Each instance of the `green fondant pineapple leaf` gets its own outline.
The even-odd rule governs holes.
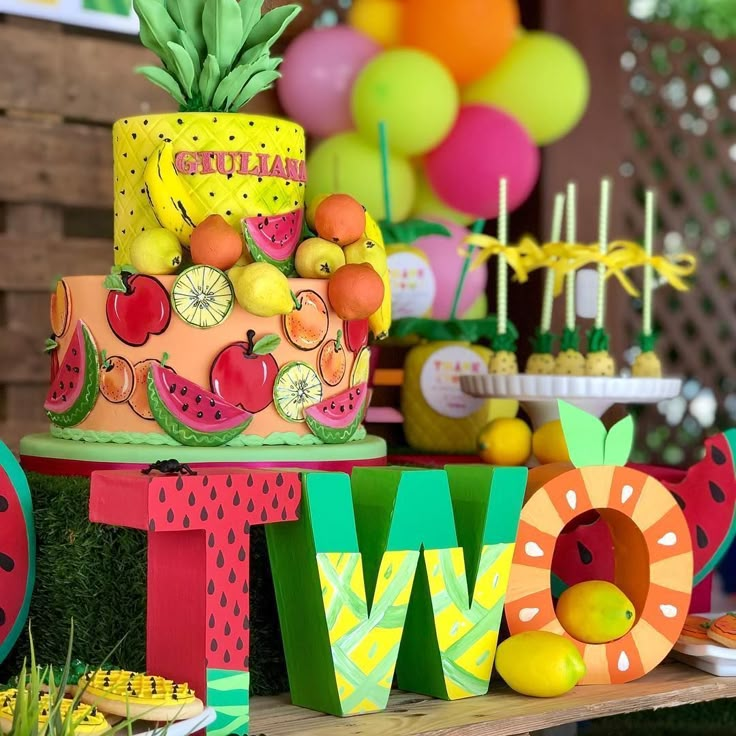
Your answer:
[[[246,66],[252,64],[258,60],[263,56],[268,56],[269,51],[265,43],[263,43],[245,49],[237,61],[236,65],[237,67]]]
[[[140,22],[140,39],[143,45],[155,53],[161,60],[168,69],[170,58],[167,42],[177,42],[179,29],[169,14],[162,0],[134,0],[134,8]]]
[[[261,17],[263,0],[240,0],[240,6],[242,29],[242,37],[247,40],[256,25]]]
[[[205,0],[168,0],[167,8],[172,19],[181,31],[180,35],[186,36],[197,50],[197,54],[200,61],[206,57],[206,44],[202,30],[202,17]],[[248,4],[247,0],[243,3]]]
[[[554,333],[548,332],[543,332],[541,327],[537,326],[534,336],[531,339],[534,354],[551,354],[555,337]]]
[[[281,76],[279,72],[272,70],[265,70],[255,74],[248,81],[239,94],[228,106],[231,111],[236,112],[245,105],[260,92],[270,88],[277,79]],[[272,62],[280,63],[281,59],[271,59]]]
[[[604,464],[614,466],[624,466],[628,462],[634,442],[634,423],[632,417],[628,415],[615,424],[610,430],[606,437],[604,451]]]
[[[249,34],[245,46],[250,47],[262,43],[266,43],[269,49],[273,46],[296,16],[301,12],[301,6],[294,4],[275,8],[263,15],[257,22]]]
[[[201,72],[202,64],[202,57],[200,55],[198,50],[186,32],[180,30],[178,42],[185,49],[191,60],[197,79]]]
[[[559,399],[558,403],[560,418],[566,443],[571,461],[578,468],[588,466],[604,464],[605,455],[606,431],[604,424],[597,418],[577,407]]]
[[[578,327],[573,328],[565,328],[562,335],[561,342],[561,351],[573,350],[576,351],[579,349],[580,337]]]
[[[184,96],[178,82],[170,73],[159,67],[149,66],[145,66],[136,68],[137,73],[141,74],[155,85],[160,87],[170,94],[177,103],[182,106],[186,104]]]
[[[229,69],[243,45],[241,9],[237,0],[205,0],[202,17],[202,29],[206,44],[208,54],[215,56],[222,71]]]
[[[385,244],[403,243],[410,244],[419,238],[431,235],[442,235],[450,238],[451,233],[447,227],[441,224],[419,219],[414,219],[397,223],[381,222],[380,226]]]
[[[253,82],[253,78],[262,72],[273,72],[280,62],[281,58],[272,58],[265,54],[253,64],[237,67],[221,81],[213,97],[212,103],[214,108],[222,110],[235,111],[245,103],[235,106],[235,102],[245,96],[249,99],[253,97],[252,91],[261,83],[257,80]],[[259,87],[256,92],[261,91],[265,87]]]
[[[497,352],[500,351],[514,352],[515,354],[517,348],[516,337],[507,330],[504,334],[496,334],[493,338],[491,342],[492,349]]]
[[[451,320],[435,320],[423,318],[405,318],[397,320],[391,326],[391,336],[396,337],[416,336],[431,341],[461,341],[473,343],[477,343],[482,340],[490,341],[496,336],[497,322],[494,314],[482,319],[466,320],[455,319]],[[518,333],[513,323],[507,323],[507,333],[518,339]]]
[[[642,352],[650,352],[654,351],[658,339],[658,335],[654,333],[646,334],[643,332],[638,335],[638,344]]]
[[[52,352],[58,349],[59,345],[55,339],[51,338],[47,338],[44,345],[44,352]]]
[[[588,348],[588,352],[607,352],[609,349],[610,341],[610,337],[605,329],[596,327],[587,332]]]
[[[202,101],[203,108],[207,108],[211,105],[214,94],[218,86],[220,79],[220,68],[218,63],[216,57],[211,54],[205,60],[199,82],[199,89]]]
[[[186,96],[191,98],[193,92],[195,80],[195,67],[189,54],[184,47],[177,43],[169,42],[167,45],[171,55],[172,63],[181,87]]]

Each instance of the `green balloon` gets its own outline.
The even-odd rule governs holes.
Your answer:
[[[424,172],[420,168],[416,173],[416,192],[411,217],[431,216],[446,219],[461,225],[468,225],[476,220],[475,216],[455,210],[443,202],[433,190]]]
[[[564,136],[576,125],[584,113],[589,97],[589,78],[586,66],[580,54],[570,43],[558,36],[540,31],[522,33],[511,49],[486,76],[463,90],[463,102],[468,103],[482,103],[504,110],[523,125],[538,145],[546,145]]]
[[[339,134],[323,141],[314,149],[307,161],[308,181],[306,196],[308,203],[321,194],[342,193],[349,194],[357,200],[378,220],[386,219],[384,200],[381,155],[379,149],[368,143],[355,132]],[[397,155],[390,155],[388,162],[389,185],[392,220],[396,222],[406,219],[410,214],[414,200],[415,188],[415,177],[410,161]]]
[[[459,106],[459,91],[451,74],[437,59],[421,51],[412,49],[395,49],[376,56],[363,68],[353,87],[351,104],[354,123],[359,133],[367,140],[377,143],[379,136],[379,123],[383,121],[387,127],[389,148],[393,151],[410,156],[422,154],[436,147],[449,133],[457,117]]]

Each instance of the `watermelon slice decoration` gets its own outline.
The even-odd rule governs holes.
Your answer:
[[[304,210],[300,208],[285,214],[244,218],[241,224],[246,245],[252,257],[256,261],[267,262],[279,269],[285,276],[292,276],[296,274],[295,265],[295,253],[301,239],[304,217]]]
[[[340,444],[348,442],[356,433],[364,417],[367,407],[368,383],[361,383],[306,409],[305,414],[306,422],[313,434],[326,444]]]
[[[43,407],[53,424],[63,428],[72,427],[82,422],[93,409],[99,394],[99,356],[91,333],[85,324],[80,320],[76,325],[74,333],[64,356],[59,362],[59,368],[52,382]]]
[[[31,496],[26,478],[17,461],[8,448],[0,441],[0,664],[4,660],[22,632],[26,622],[35,578],[35,540]]]
[[[736,466],[734,462],[736,442],[736,430],[732,429],[707,439],[705,443],[706,452],[703,459],[689,468],[683,479],[675,481],[660,477],[660,482],[669,490],[684,513],[692,540],[694,563],[694,585],[698,584],[714,570],[736,537]],[[613,580],[614,551],[609,529],[604,520],[599,518],[591,523],[584,523],[562,534],[555,551],[553,570],[564,582],[563,588],[585,579]],[[560,589],[555,585],[555,594]]]
[[[252,414],[233,405],[195,383],[175,374],[158,364],[152,364],[148,378],[148,397],[151,410],[157,422],[166,433],[182,445],[198,447],[214,447],[224,445],[242,433],[252,419]]]

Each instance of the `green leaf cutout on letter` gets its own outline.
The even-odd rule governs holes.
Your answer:
[[[561,423],[571,461],[577,467],[604,465],[611,466],[624,466],[628,461],[634,438],[634,424],[631,417],[627,416],[616,424],[607,432],[602,421],[580,408],[559,399],[558,404]]]

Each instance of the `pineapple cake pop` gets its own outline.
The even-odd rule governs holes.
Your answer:
[[[550,267],[546,270],[545,277],[541,321],[532,340],[533,346],[533,352],[527,361],[525,369],[526,374],[551,375],[555,373],[555,361],[552,351],[554,336],[551,332],[551,326],[554,294],[555,274],[554,269]],[[551,242],[556,243],[560,241],[565,197],[560,193],[555,196],[551,234]]]
[[[508,278],[508,264],[506,256],[503,251],[498,255],[497,266],[497,332],[492,341],[493,356],[490,362],[490,370],[491,374],[513,375],[518,373],[518,366],[516,354],[516,340],[508,329],[508,298],[507,294]],[[507,178],[502,178],[499,183],[498,239],[504,249],[508,244]]]
[[[643,289],[643,297],[642,330],[638,340],[642,352],[635,358],[632,368],[632,373],[634,377],[662,378],[662,368],[660,360],[655,351],[656,339],[652,329],[652,311],[653,269],[651,263],[647,262],[644,268]],[[645,197],[645,241],[644,245],[647,258],[651,259],[653,252],[653,246],[655,223],[655,196],[653,191],[647,190]]]
[[[598,263],[597,306],[594,327],[587,333],[588,343],[588,352],[585,363],[585,371],[587,376],[595,376],[612,377],[615,373],[615,362],[609,351],[610,338],[605,328],[606,302],[606,269],[605,260],[608,250],[608,228],[610,209],[610,197],[611,183],[609,179],[605,178],[601,181],[600,194],[599,227],[599,249],[602,260]]]
[[[565,277],[565,325],[561,340],[561,350],[555,361],[555,375],[585,375],[585,358],[579,351],[579,333],[576,321],[575,288],[576,276],[575,270],[571,270]],[[566,210],[566,239],[569,245],[576,242],[576,185],[572,182],[567,185]]]

